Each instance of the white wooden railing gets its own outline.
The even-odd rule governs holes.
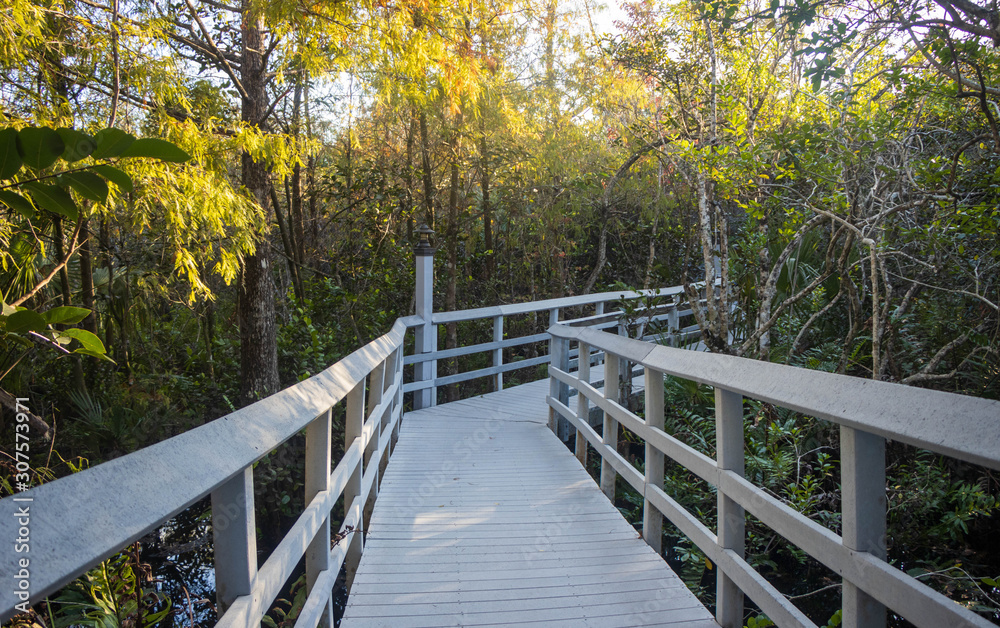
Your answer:
[[[331,596],[338,573],[345,564],[350,580],[363,550],[364,506],[378,494],[378,475],[396,439],[402,412],[403,339],[407,329],[422,322],[412,316],[396,321],[391,331],[316,376],[212,422],[142,450],[0,501],[0,529],[5,540],[0,559],[4,583],[0,590],[0,622],[12,617],[19,599],[13,593],[12,579],[22,559],[27,559],[31,602],[37,602],[206,496],[211,495],[219,626],[257,626],[304,555],[309,595],[295,626],[332,625]],[[305,509],[266,561],[258,567],[253,484],[253,464],[304,428],[305,432]],[[343,457],[331,471],[332,408],[344,400],[346,405]],[[30,504],[30,552],[13,553],[15,512]],[[338,533],[344,537],[331,547],[331,511],[342,496],[345,516]]]
[[[403,357],[405,365],[431,365],[422,371],[417,369],[414,381],[404,384],[404,393],[430,391],[426,404],[415,402],[415,407],[436,405],[439,388],[476,379],[489,378],[492,390],[498,391],[504,388],[504,373],[550,363],[552,351],[540,351],[538,355],[504,362],[504,350],[550,341],[545,331],[512,338],[505,328],[505,319],[517,316],[547,317],[548,325],[561,324],[592,327],[597,329],[618,328],[621,334],[628,333],[622,323],[621,311],[610,308],[622,299],[631,300],[651,296],[661,301],[652,312],[646,312],[635,322],[640,326],[662,321],[669,341],[675,346],[698,333],[697,325],[681,325],[692,313],[683,296],[683,287],[675,286],[653,290],[631,291],[616,291],[458,311],[434,313],[431,318],[428,350]],[[492,320],[492,341],[443,350],[438,349],[439,327],[485,319]],[[438,363],[443,360],[486,353],[490,355],[490,366],[443,376],[438,376]],[[593,314],[570,319],[564,317],[565,310],[581,310],[593,307]],[[643,338],[650,339],[657,334],[645,334]],[[575,354],[566,357],[573,359]]]
[[[579,324],[617,325],[617,314],[603,311],[605,304],[623,298],[637,298],[647,293],[609,293],[434,315],[432,323],[414,315],[396,320],[392,330],[316,376],[212,422],[152,446],[73,475],[0,500],[0,573],[6,579],[0,589],[0,622],[10,618],[21,601],[10,585],[22,559],[28,559],[30,603],[35,603],[155,529],[195,502],[211,495],[219,626],[256,626],[305,556],[308,598],[295,626],[328,624],[332,616],[331,594],[339,572],[345,565],[349,584],[361,556],[366,517],[377,495],[380,470],[384,468],[397,435],[407,392],[437,387],[478,377],[493,376],[499,388],[505,371],[548,362],[549,356],[504,365],[502,349],[549,339],[545,333],[504,340],[503,317],[545,310],[554,324],[564,308],[596,305],[596,317]],[[258,567],[255,532],[253,464],[305,429],[305,509],[265,562]],[[407,330],[486,317],[494,318],[494,342],[416,356],[403,356]],[[483,351],[493,352],[494,368],[404,385],[404,363],[428,362]],[[344,455],[334,468],[331,458],[333,408],[345,403]],[[30,503],[30,553],[13,552],[18,530],[16,513]],[[663,311],[648,312],[647,320],[669,319],[676,330],[684,313],[676,302]],[[330,512],[342,497],[345,516],[337,533],[341,539],[331,546]],[[673,296],[680,291],[673,287],[662,292]]]
[[[550,366],[550,426],[555,430],[559,416],[574,426],[576,456],[586,463],[587,442],[602,456],[600,487],[612,500],[618,475],[644,497],[643,536],[659,552],[663,517],[667,518],[717,565],[717,619],[724,628],[743,627],[744,595],[749,596],[779,627],[815,627],[811,621],[745,561],[744,551],[746,511],[843,578],[843,625],[850,628],[877,628],[885,625],[885,606],[920,628],[989,627],[993,624],[886,563],[885,439],[891,439],[993,469],[1000,469],[1000,402],[809,370],[723,355],[678,350],[589,329],[557,325],[550,328],[554,355],[567,356],[573,344],[582,356],[603,353],[605,382],[618,382],[620,364],[626,361],[640,366],[645,372],[645,418],[638,417],[618,402],[618,386],[606,384],[602,392],[589,383],[591,359],[579,359],[577,371]],[[842,535],[838,535],[785,504],[744,478],[744,395],[840,425],[842,508]],[[714,460],[664,432],[664,375],[674,376],[715,387],[717,456]],[[663,491],[665,455],[718,489],[718,519],[715,533]],[[620,425],[645,440],[645,474],[641,473],[616,451]],[[603,411],[603,432],[599,435],[588,421],[591,405]],[[569,388],[578,392],[575,411],[568,406]]]

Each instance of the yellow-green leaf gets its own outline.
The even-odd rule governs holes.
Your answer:
[[[170,142],[156,138],[142,138],[135,141],[120,155],[123,157],[145,157],[158,159],[162,161],[177,163],[182,163],[191,159],[190,155],[180,148]]]
[[[95,335],[89,331],[77,328],[72,328],[61,331],[61,333],[69,336],[80,342],[84,350],[103,354],[107,352],[101,340]]]
[[[15,312],[9,315],[6,320],[6,331],[9,333],[22,333],[31,331],[40,332],[45,331],[47,327],[46,323],[42,316],[31,310],[24,309]]]
[[[106,165],[97,165],[90,169],[113,183],[123,192],[131,192],[134,188],[133,182],[130,176],[121,170],[112,166]]]

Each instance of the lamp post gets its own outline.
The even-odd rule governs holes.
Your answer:
[[[423,222],[415,232],[419,239],[414,249],[416,269],[415,276],[415,293],[416,315],[423,319],[423,324],[415,329],[415,353],[420,354],[432,353],[436,351],[437,339],[436,329],[432,323],[434,276],[434,257],[435,249],[431,241],[434,231]],[[432,382],[436,377],[437,365],[434,359],[415,364],[414,378],[416,382]],[[413,404],[414,410],[434,406],[436,402],[436,386],[432,386],[415,391]]]

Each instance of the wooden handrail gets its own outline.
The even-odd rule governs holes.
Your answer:
[[[405,363],[418,365],[415,380],[406,384],[405,392],[428,391],[424,400],[431,405],[436,404],[437,389],[442,386],[483,378],[492,378],[494,390],[503,390],[503,373],[548,363],[551,359],[549,353],[521,361],[504,363],[503,349],[548,341],[548,334],[531,334],[520,337],[504,338],[504,319],[511,316],[548,312],[550,324],[557,322],[573,325],[601,328],[618,325],[623,314],[619,311],[606,311],[606,305],[623,299],[632,300],[647,297],[671,298],[672,302],[656,306],[652,311],[643,313],[638,324],[667,320],[672,331],[675,344],[688,337],[697,326],[680,328],[680,319],[692,315],[691,309],[685,307],[683,286],[674,286],[656,289],[633,291],[615,291],[448,312],[436,312],[431,317],[429,350],[405,356]],[[434,326],[492,318],[493,326],[492,341],[443,350],[437,349],[437,336]],[[444,376],[437,376],[437,365],[440,360],[471,355],[489,353],[491,366]],[[560,315],[566,308],[592,307],[596,310],[594,314],[570,320],[561,320]]]
[[[590,443],[602,458],[601,486],[611,498],[618,475],[644,497],[644,538],[658,549],[660,530],[657,514],[668,518],[718,566],[717,619],[723,627],[742,626],[744,593],[780,626],[816,626],[744,560],[745,511],[843,577],[844,626],[884,626],[886,606],[918,626],[993,626],[990,622],[884,562],[885,490],[884,438],[889,438],[994,469],[1000,469],[1000,402],[721,355],[678,350],[590,329],[556,325],[550,327],[555,355],[567,354],[571,340],[577,342],[582,356],[594,349],[605,352],[607,381],[617,381],[618,362],[634,362],[645,369],[647,402],[645,421],[629,411],[617,401],[618,386],[605,386],[603,393],[589,383],[588,370],[582,367],[577,375],[550,364],[551,391],[547,401],[554,416],[565,418],[575,428],[577,456],[586,460],[580,449]],[[844,537],[840,537],[745,479],[743,471],[743,428],[742,399],[744,395],[840,424]],[[663,403],[650,388],[662,389],[663,375],[671,375],[716,387],[717,460],[712,460],[662,430]],[[717,488],[719,504],[716,534],[662,490],[661,480],[648,470],[662,468],[660,456],[668,457]],[[647,473],[644,478],[617,450],[617,430],[620,423],[646,442]],[[591,404],[604,412],[604,437],[598,435],[588,422]],[[576,390],[580,396],[575,413],[556,392],[562,387]]]
[[[29,502],[35,515],[31,522],[31,552],[22,555],[6,549],[0,555],[0,573],[15,574],[21,559],[30,559],[30,603],[37,602],[211,493],[221,625],[257,625],[300,559],[306,555],[310,585],[308,609],[318,619],[331,613],[330,596],[337,573],[355,545],[360,555],[361,534],[353,534],[330,550],[329,513],[354,476],[362,479],[360,493],[344,504],[347,517],[340,532],[363,529],[361,510],[376,479],[382,457],[389,455],[402,412],[403,341],[407,328],[421,322],[400,318],[390,331],[317,375],[219,419],[123,457],[0,500],[0,526],[10,531],[18,508]],[[252,477],[253,464],[304,428],[307,440],[307,507],[268,560],[258,570],[255,546]],[[330,472],[330,410],[347,397],[349,406],[361,404],[364,424],[351,436],[337,467]],[[20,600],[9,586],[0,588],[0,622],[12,617]],[[365,413],[363,399],[371,373],[380,372],[381,400]]]
[[[585,328],[572,328],[560,325],[548,330],[556,338],[585,342],[593,348],[611,352],[639,365],[670,375],[724,389],[838,424],[869,432],[968,462],[1000,471],[1000,450],[995,446],[1000,440],[1000,401],[931,390],[713,353],[684,351]]]

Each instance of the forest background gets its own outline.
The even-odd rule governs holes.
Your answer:
[[[631,286],[708,285],[715,296],[695,312],[705,345],[714,351],[991,398],[1000,397],[1000,106],[1000,14],[992,3],[965,0],[877,2],[828,0],[646,1],[625,4],[613,35],[595,28],[599,7],[553,0],[367,0],[349,3],[294,0],[13,0],[0,9],[0,284],[4,305],[0,347],[3,495],[11,494],[14,397],[31,398],[33,428],[48,446],[34,449],[34,483],[44,482],[173,436],[324,369],[413,310],[413,233],[424,222],[437,232],[437,309],[452,310]],[[889,452],[891,557],[922,579],[1000,622],[999,483],[994,475],[893,444]],[[800,416],[762,405],[747,408],[748,470],[774,493],[835,530],[839,525],[835,435]],[[792,595],[819,601],[811,611],[824,624],[836,608],[835,578],[759,525],[750,527],[753,562]],[[287,470],[302,448],[294,442],[259,464],[258,519],[266,548],[301,507],[301,477]],[[714,451],[711,399],[706,391],[671,383],[672,430],[708,452]],[[713,566],[675,532],[667,556],[710,605]],[[692,507],[709,513],[714,497],[679,472],[667,478]],[[184,623],[180,605],[161,615],[167,595],[154,595],[125,614]],[[51,624],[82,621],[79,610],[44,608]],[[121,581],[143,591],[139,557]],[[464,331],[449,326],[440,345],[457,346]],[[619,507],[632,518],[636,506],[622,489]]]

